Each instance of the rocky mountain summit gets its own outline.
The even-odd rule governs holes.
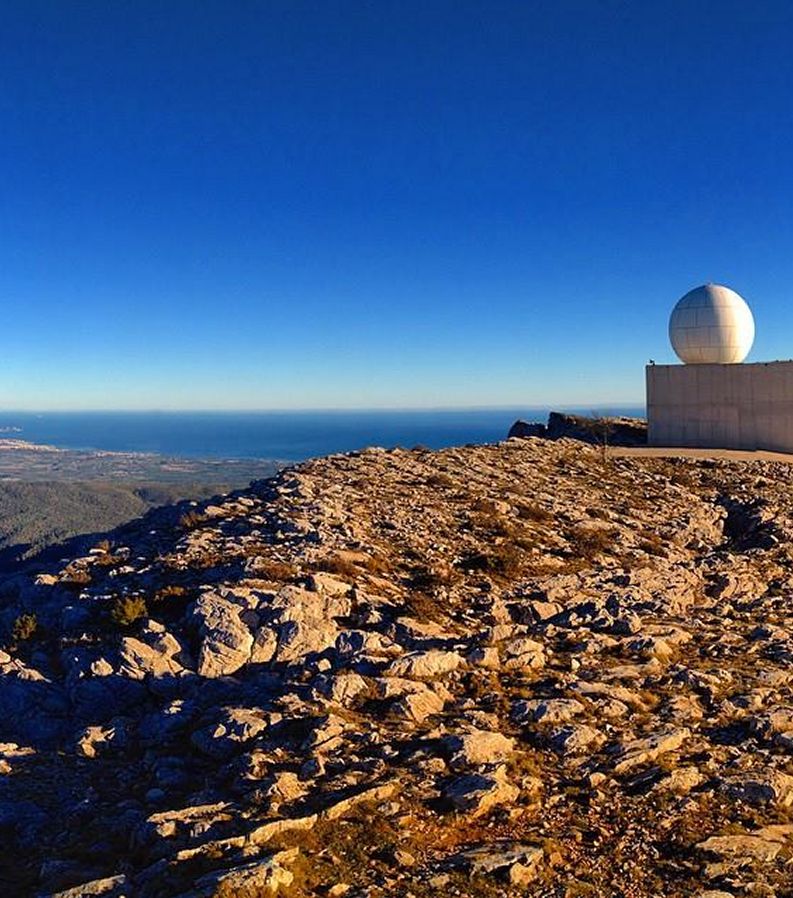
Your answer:
[[[787,464],[612,457],[579,441],[531,439],[439,451],[372,450],[313,461],[209,502],[162,508],[90,545],[70,544],[57,566],[35,561],[0,587],[0,829],[0,891],[3,895],[92,896],[269,896],[576,896],[781,896],[793,891],[793,501]]]

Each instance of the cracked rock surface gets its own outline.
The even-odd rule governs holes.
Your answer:
[[[783,896],[793,894],[793,470],[780,463],[614,458],[573,440],[512,439],[504,443],[439,451],[374,449],[312,461],[210,502],[162,508],[100,539],[68,542],[57,565],[35,560],[0,584],[0,892],[5,895],[114,896],[448,896]]]

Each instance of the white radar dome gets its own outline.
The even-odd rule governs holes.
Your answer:
[[[723,285],[708,284],[693,289],[679,300],[672,312],[669,323],[669,337],[675,352],[682,361],[687,364],[728,363],[740,363],[746,358],[754,341],[755,327],[752,312],[743,297]]]

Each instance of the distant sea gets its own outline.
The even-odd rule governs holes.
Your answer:
[[[261,458],[294,461],[372,446],[394,447],[422,445],[432,448],[503,440],[515,419],[545,422],[549,409],[536,407],[511,409],[332,411],[214,412],[0,412],[0,437],[25,439],[30,442],[50,444],[59,448],[157,453],[172,456],[206,458]],[[597,407],[596,413],[644,416],[644,407]],[[581,414],[594,414],[591,407],[556,409]]]

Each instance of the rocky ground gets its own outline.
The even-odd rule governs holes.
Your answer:
[[[35,565],[2,585],[0,680],[0,891],[3,895],[118,896],[450,896],[697,896],[701,898],[793,895],[793,505],[789,466],[771,463],[617,458],[571,440],[514,439],[501,444],[439,451],[374,450],[310,462],[211,503],[160,509],[79,553],[75,543],[58,566]]]

